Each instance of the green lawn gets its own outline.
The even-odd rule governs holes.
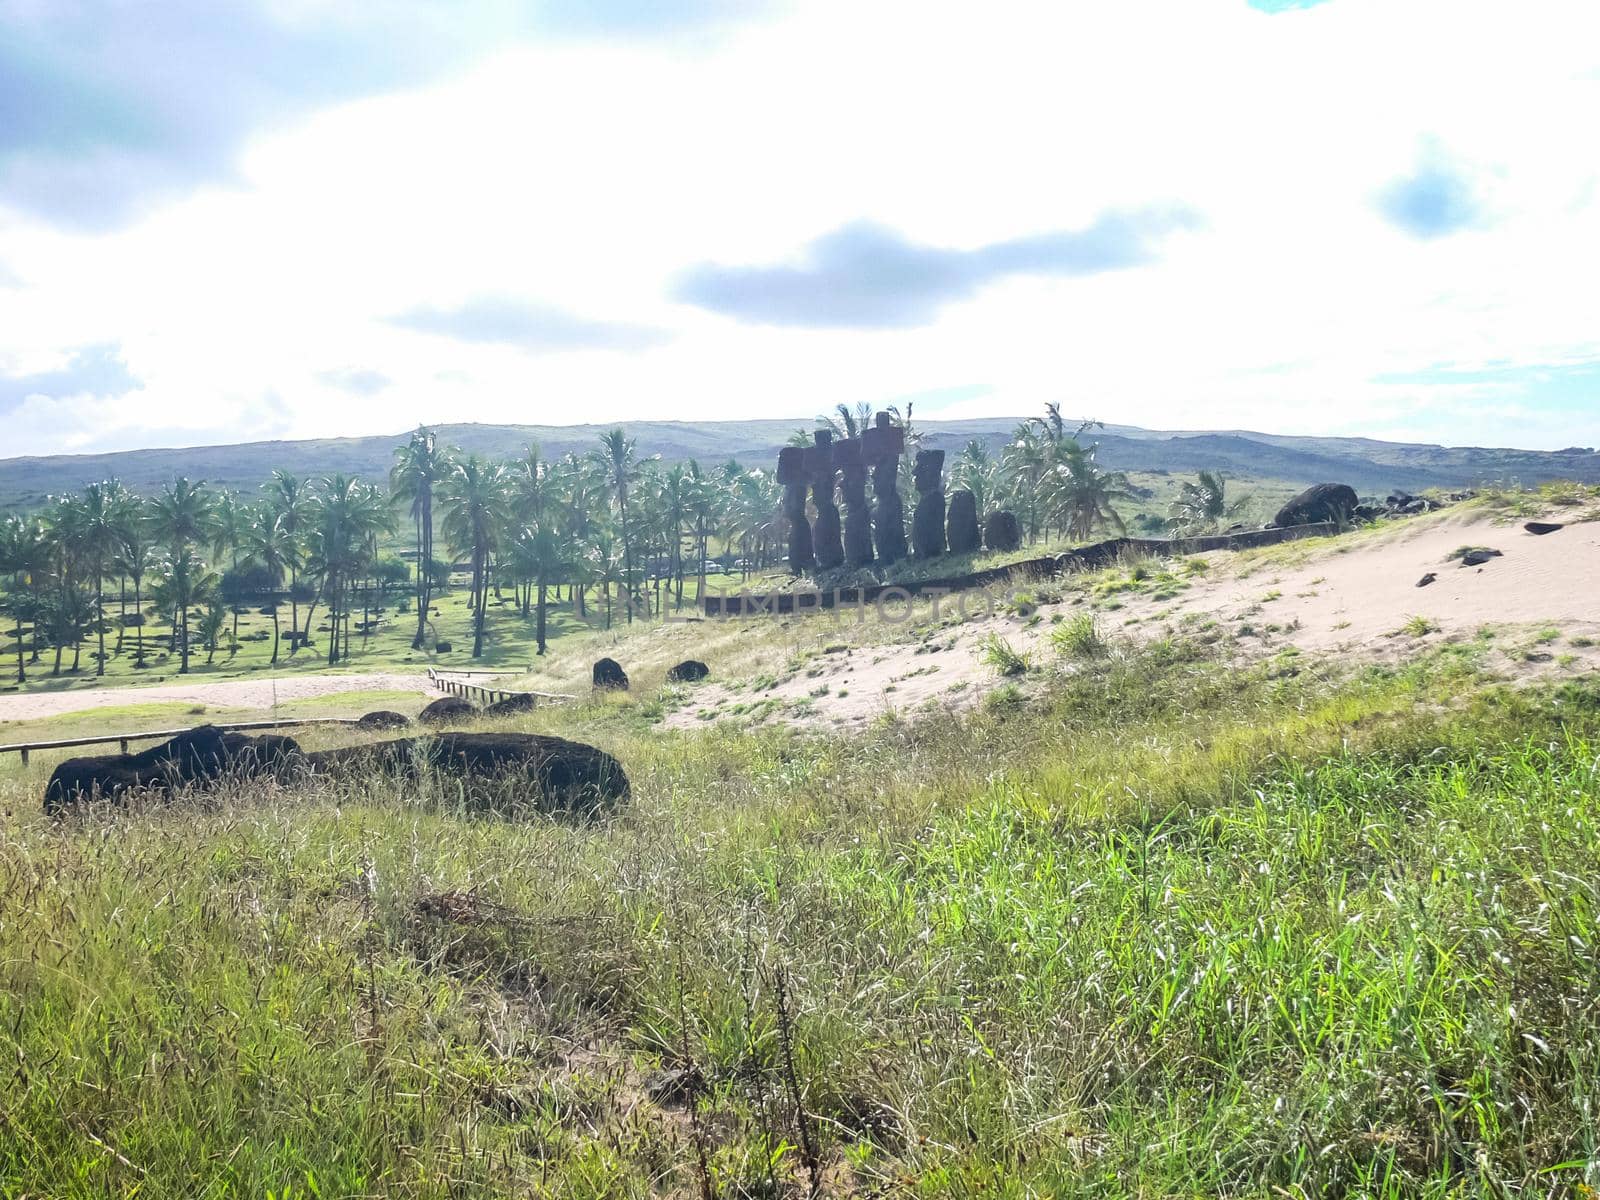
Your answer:
[[[1141,652],[1122,645],[1043,674],[1033,700],[1002,688],[972,714],[884,724],[854,737],[718,728],[671,735],[651,722],[690,691],[644,691],[499,723],[584,736],[619,755],[635,783],[632,805],[596,823],[470,819],[442,786],[370,778],[232,789],[220,796],[50,826],[36,811],[47,763],[0,765],[0,1062],[0,1195],[97,1196],[776,1196],[837,1195],[1441,1197],[1583,1196],[1600,1178],[1600,687],[1500,691],[1447,655],[1399,669],[1239,667],[1170,641]]]
[[[398,612],[402,597],[390,597],[376,630],[365,637],[353,627],[361,620],[360,609],[353,614],[349,656],[338,667],[353,672],[425,670],[428,666],[484,669],[528,667],[536,655],[535,619],[531,612],[525,619],[507,589],[503,602],[491,598],[483,657],[472,659],[472,628],[465,589],[457,588],[434,600],[429,642],[423,651],[410,647],[416,626],[415,610]],[[287,638],[281,642],[278,663],[271,663],[273,620],[253,608],[239,617],[239,642],[232,646],[226,634],[214,656],[200,648],[191,654],[188,678],[229,679],[267,671],[325,671],[326,609],[318,605],[310,645],[291,654]],[[120,654],[116,650],[117,603],[114,595],[107,597],[107,614],[113,629],[107,636],[108,664],[101,685],[120,685],[171,682],[179,675],[180,656],[167,652],[170,626],[152,621],[144,630],[146,667],[135,669],[135,631],[125,630]],[[54,650],[45,649],[38,662],[26,661],[29,690],[55,690],[96,684],[94,664],[95,641],[84,642],[78,672],[71,671],[72,649],[66,647],[61,674],[53,675]],[[586,621],[576,616],[567,600],[547,606],[547,640],[553,642],[576,633],[606,627],[605,602],[595,605],[592,593]],[[16,658],[15,626],[7,625],[0,629],[0,684],[14,683]],[[737,590],[744,582],[736,575],[709,575],[707,587]],[[689,612],[698,594],[698,580],[686,579],[683,613]],[[291,611],[286,601],[278,607],[282,632],[289,631]],[[611,612],[614,626],[627,625],[626,612],[614,601]],[[448,653],[434,653],[434,638],[451,643]],[[31,646],[28,626],[24,626],[24,648]],[[679,612],[668,598],[668,613]]]

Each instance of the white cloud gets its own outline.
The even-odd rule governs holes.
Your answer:
[[[1600,360],[1600,156],[1591,133],[1600,108],[1600,13],[1586,0],[1516,6],[1449,0],[1340,0],[1269,16],[1236,0],[1167,0],[1138,5],[999,4],[822,2],[705,42],[525,42],[446,85],[344,105],[248,147],[229,190],[200,190],[129,228],[89,237],[18,222],[0,229],[0,257],[27,286],[0,290],[0,367],[51,361],[73,346],[116,341],[144,389],[110,434],[136,445],[142,426],[214,439],[220,412],[281,397],[281,432],[304,437],[395,430],[418,420],[547,421],[805,415],[833,405],[983,383],[994,390],[939,414],[1032,413],[1046,399],[1110,421],[1160,427],[1251,427],[1283,432],[1402,432],[1431,440],[1553,445],[1600,443],[1600,405],[1557,411],[1515,391],[1384,384],[1381,377],[1434,367]],[[906,329],[761,328],[673,301],[673,281],[695,263],[772,265],[852,222],[872,222],[917,245],[960,251],[1092,224],[1103,212],[1180,205],[1203,218],[1140,267],[1078,278],[999,276]],[[664,336],[548,355],[413,333],[386,320],[398,312],[455,310],[482,295]],[[1387,221],[1376,200],[1435,152],[1470,177],[1475,220],[1449,235],[1419,240]],[[70,404],[39,412],[14,452],[67,449]],[[383,390],[340,387],[355,371],[386,377]]]

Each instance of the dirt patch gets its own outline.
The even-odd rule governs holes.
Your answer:
[[[431,693],[427,675],[390,673],[342,674],[283,675],[273,678],[243,679],[148,686],[126,686],[0,696],[0,721],[33,720],[97,708],[143,703],[179,702],[245,709],[270,709],[281,704],[345,692],[387,691],[416,691],[419,695]]]

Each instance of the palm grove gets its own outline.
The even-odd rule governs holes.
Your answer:
[[[179,477],[146,498],[111,480],[50,499],[41,511],[0,520],[0,578],[18,682],[49,661],[49,674],[81,670],[86,644],[97,676],[120,655],[140,670],[158,653],[176,659],[183,674],[195,656],[238,647],[240,615],[253,611],[272,618],[271,663],[311,650],[329,665],[342,662],[395,599],[418,651],[439,646],[435,600],[463,575],[473,657],[483,655],[492,599],[533,624],[538,654],[545,652],[547,612],[559,603],[584,620],[605,623],[655,616],[703,591],[712,562],[747,576],[777,567],[788,535],[773,474],[731,460],[714,469],[641,457],[623,429],[609,431],[589,454],[546,459],[535,444],[510,461],[459,454],[422,427],[397,451],[387,488],[341,474],[308,481],[279,470],[251,498]],[[973,441],[951,463],[950,485],[973,490],[980,512],[1012,508],[1030,542],[1053,537],[1079,540],[1123,524],[1115,504],[1136,494],[1123,473],[1101,469],[1082,426],[1070,432],[1053,406],[1045,417],[1023,422],[997,455]],[[1173,506],[1172,526],[1188,531],[1215,525],[1237,512],[1225,499],[1221,477],[1203,472]],[[846,438],[863,429],[868,412],[844,407],[818,421]],[[922,440],[907,411],[907,451],[900,486],[909,492],[910,462]]]

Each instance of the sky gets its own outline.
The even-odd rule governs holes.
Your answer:
[[[1229,429],[1537,448],[1600,445],[1600,14],[1594,0],[987,0],[363,0],[0,0],[0,456],[397,432],[421,422],[569,423],[811,416],[841,403],[911,404],[922,418],[1027,416],[1053,401],[1069,415],[1161,429]]]

